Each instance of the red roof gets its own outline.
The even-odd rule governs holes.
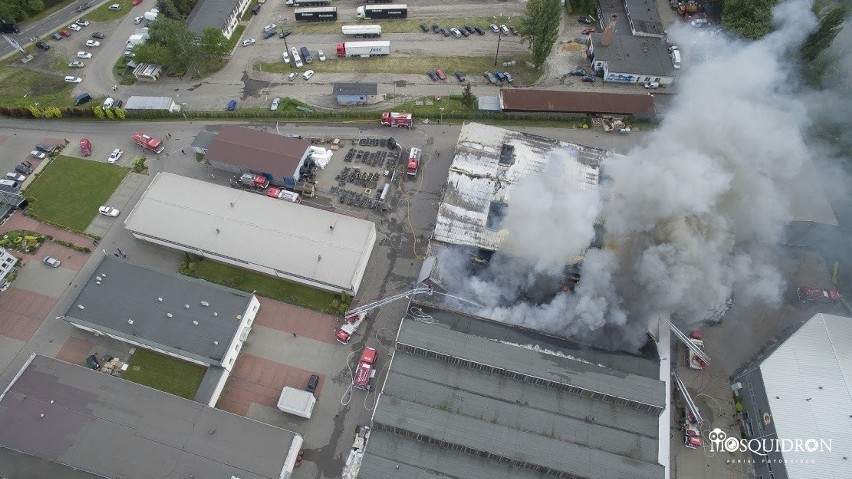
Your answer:
[[[267,173],[282,177],[293,177],[305,152],[310,146],[310,142],[253,129],[234,126],[224,126],[210,144],[206,158],[209,162],[216,162],[236,166],[259,173]]]
[[[648,93],[638,94],[624,94],[593,92],[521,89],[500,89],[501,110],[506,111],[539,112],[572,113],[638,114],[655,115],[654,97]]]

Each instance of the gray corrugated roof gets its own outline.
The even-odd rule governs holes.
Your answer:
[[[174,273],[152,270],[147,267],[105,255],[91,278],[82,288],[64,315],[67,321],[131,339],[144,345],[202,361],[208,364],[221,364],[235,335],[239,334],[240,317],[245,313],[254,295]],[[201,306],[202,301],[207,302],[210,306]],[[166,317],[169,312],[173,317]]]
[[[198,402],[205,404],[209,404],[217,388],[218,384],[224,375],[228,375],[229,371],[221,367],[215,366],[209,366],[206,371],[198,388],[193,399]]]
[[[0,446],[16,450],[106,477],[121,477],[127,479],[148,479],[153,477],[275,479],[281,477],[291,446],[300,447],[301,437],[292,432],[219,410],[106,374],[46,357],[34,355],[0,400]]]
[[[266,173],[284,177],[295,177],[298,170],[311,145],[309,141],[274,134],[250,128],[245,128],[232,125],[224,125],[210,144],[206,159],[215,166],[219,163],[236,166],[257,173]]]
[[[333,83],[333,95],[377,95],[377,83]]]
[[[76,479],[101,479],[101,476],[78,470],[68,466],[16,451],[0,447],[0,477],[14,479],[43,479],[47,478]]]
[[[625,0],[622,9],[626,8],[627,13],[636,33],[641,34],[657,35],[661,36],[665,34],[665,29],[660,16],[658,8],[658,3],[654,0]],[[605,10],[603,18],[607,18]]]
[[[174,99],[170,97],[142,96],[130,96],[125,103],[124,109],[129,110],[167,110],[171,109],[174,103]]]
[[[200,37],[206,28],[215,28],[221,30],[225,25],[228,17],[240,0],[198,0],[186,20],[188,29]]]
[[[198,148],[207,149],[216,137],[217,134],[214,132],[210,132],[205,130],[201,130],[198,134],[191,145],[194,148]]]
[[[375,226],[372,222],[295,203],[275,199],[248,191],[218,185],[169,173],[159,173],[125,220],[127,230],[243,262],[249,267],[256,265],[325,284],[330,289],[356,291],[375,242]]]
[[[591,33],[595,61],[606,61],[608,72],[640,75],[659,76],[671,76],[674,70],[672,64],[671,58],[667,51],[666,42],[660,38],[616,33],[612,38],[611,44],[607,47],[601,44],[601,33]]]

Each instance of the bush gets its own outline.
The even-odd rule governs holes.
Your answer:
[[[744,407],[743,403],[741,402],[736,402],[735,405],[735,409],[737,413],[741,413],[743,411]]]

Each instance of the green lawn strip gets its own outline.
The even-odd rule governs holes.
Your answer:
[[[136,77],[132,73],[133,69],[128,67],[127,64],[128,59],[122,55],[116,62],[113,67],[113,74],[119,84],[124,85],[132,85],[136,83]]]
[[[226,39],[226,41],[229,46],[228,51],[232,50],[240,39],[243,33],[246,28],[247,27],[243,25],[238,25],[235,29],[230,39]]]
[[[34,216],[47,222],[77,232],[83,232],[98,213],[98,208],[106,203],[109,198],[127,174],[128,170],[117,165],[63,156],[58,156],[50,162],[26,190],[24,194],[30,204],[29,208]],[[67,147],[75,152],[78,147],[78,138],[74,138]]]
[[[74,69],[68,66],[70,62],[64,58],[63,58],[58,55],[54,54],[51,57],[48,67],[51,71],[62,72],[68,72],[69,75],[73,74]]]
[[[123,374],[124,379],[188,399],[193,399],[198,388],[206,372],[206,368],[202,366],[165,355],[158,354],[138,347],[128,365],[128,370]]]
[[[70,107],[74,104],[70,95],[73,85],[64,82],[63,77],[59,75],[51,75],[10,67],[0,68],[0,104],[7,107],[28,106],[38,103],[42,106]]]
[[[109,0],[97,8],[90,11],[83,11],[80,17],[92,22],[107,22],[115,20],[122,17],[132,10],[132,5],[131,0]],[[121,5],[121,9],[118,11],[109,10],[109,6],[113,4],[117,4]]]
[[[355,18],[355,8],[343,7],[338,9],[338,15],[341,21],[335,22],[302,23],[290,24],[285,24],[284,28],[300,34],[318,34],[341,33],[341,41],[345,40],[342,34],[341,27],[345,25],[363,24],[367,25],[378,24],[382,26],[382,33],[409,33],[416,32],[423,35],[437,35],[430,29],[434,23],[444,28],[460,28],[466,25],[473,27],[479,26],[488,35],[497,36],[490,30],[489,25],[493,23],[505,23],[507,17],[504,17],[502,22],[491,17],[464,17],[392,20],[359,20]],[[420,27],[421,22],[430,28],[429,32],[423,33]],[[508,22],[507,26],[511,26],[516,22]],[[479,37],[478,33],[474,33],[474,37]]]
[[[469,57],[463,56],[439,57],[391,56],[364,58],[330,58],[324,62],[315,61],[304,69],[313,69],[317,73],[353,73],[366,74],[375,73],[398,74],[420,74],[424,76],[429,72],[439,68],[443,70],[447,76],[447,83],[460,85],[452,75],[457,70],[470,77],[481,76],[484,72],[497,70],[510,72],[514,78],[514,84],[525,85],[535,83],[543,72],[530,69],[525,63],[531,58],[527,55],[501,57],[497,67],[494,66],[494,57]],[[262,62],[255,64],[255,68],[263,72],[287,74],[292,71],[291,66],[281,61],[274,62]],[[513,60],[516,65],[509,67],[503,66],[502,62]]]
[[[338,313],[331,303],[340,297],[333,293],[297,283],[284,280],[256,272],[217,262],[208,259],[204,259],[195,263],[194,276],[218,284],[249,292],[255,291],[258,295],[315,310],[328,313]]]

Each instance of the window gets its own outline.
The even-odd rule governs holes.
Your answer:
[[[486,221],[486,228],[493,230],[499,230],[503,220],[507,212],[508,207],[507,203],[503,202],[492,201],[490,204],[488,214]]]

